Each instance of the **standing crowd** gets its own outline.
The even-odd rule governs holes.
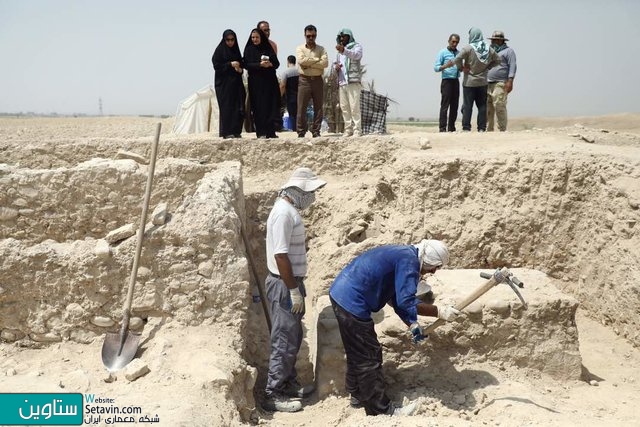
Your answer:
[[[457,47],[461,37],[457,34],[450,34],[447,47],[439,52],[435,60],[434,71],[442,73],[441,94],[441,104],[439,118],[439,132],[456,132],[455,124],[459,99],[459,76],[462,71],[463,80],[462,131],[470,131],[472,113],[474,102],[477,109],[477,128],[478,132],[493,131],[496,117],[499,131],[507,131],[507,96],[512,91],[517,67],[515,51],[506,44],[507,40],[502,31],[494,31],[490,39],[492,43],[488,46],[480,29],[474,27],[469,30],[469,44],[458,51]]]
[[[240,138],[243,124],[254,128],[258,138],[278,138],[275,132],[283,130],[282,103],[287,111],[289,128],[303,138],[309,130],[313,138],[319,136],[323,119],[324,89],[324,73],[329,65],[328,53],[325,48],[316,43],[317,27],[308,24],[304,29],[305,42],[296,48],[296,54],[287,57],[287,67],[278,79],[276,72],[280,65],[277,55],[277,45],[270,37],[270,27],[268,21],[261,21],[253,29],[241,55],[236,35],[232,30],[225,30],[212,58],[215,75],[215,90],[220,113],[219,136],[225,138]],[[474,103],[477,110],[477,130],[481,132],[494,130],[496,120],[499,131],[507,130],[507,99],[512,90],[517,68],[515,51],[506,44],[508,40],[502,31],[494,31],[487,44],[480,29],[474,27],[469,30],[469,44],[458,50],[460,35],[453,33],[449,37],[447,46],[437,54],[434,70],[442,74],[439,120],[439,132],[455,132],[460,92],[459,78],[462,72],[462,131],[470,131]],[[344,137],[362,135],[360,100],[363,69],[362,65],[363,49],[350,29],[344,27],[336,36],[336,59],[331,67],[337,76],[340,108],[344,122]],[[243,79],[244,69],[248,70],[247,91]],[[307,113],[310,107],[314,113],[310,124]]]
[[[307,25],[304,29],[305,42],[297,47],[295,56],[287,56],[287,68],[278,79],[276,71],[280,65],[277,55],[277,45],[270,37],[270,27],[268,21],[260,21],[252,31],[241,54],[235,31],[228,29],[223,32],[223,36],[212,57],[214,72],[215,91],[220,113],[219,122],[219,136],[226,139],[241,137],[242,127],[255,128],[256,136],[261,139],[279,138],[275,133],[283,128],[282,109],[283,99],[288,116],[290,129],[295,130],[300,138],[310,132],[312,137],[319,137],[323,120],[324,88],[324,72],[329,66],[328,53],[324,47],[316,43],[317,29],[314,25]],[[362,70],[361,60],[363,53],[362,46],[356,41],[352,31],[345,28],[336,35],[336,46],[337,56],[333,66],[338,76],[340,106],[345,124],[345,136],[358,136],[362,134],[361,127],[360,101]],[[307,111],[310,107],[314,113],[310,124],[308,119]],[[248,70],[246,89],[243,79],[244,70]]]

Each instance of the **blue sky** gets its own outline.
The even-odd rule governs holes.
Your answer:
[[[640,16],[640,0],[499,1],[360,1],[182,1],[86,1],[0,0],[0,112],[73,113],[97,114],[100,97],[105,115],[173,114],[180,100],[213,81],[211,56],[226,27],[237,32],[242,49],[257,21],[264,19],[270,21],[272,38],[278,43],[281,63],[303,42],[303,27],[311,22],[318,27],[318,43],[326,47],[332,60],[335,56],[335,36],[342,27],[349,27],[363,47],[368,79],[375,81],[376,90],[399,102],[390,109],[390,116],[437,117],[440,75],[432,70],[435,57],[453,31],[460,34],[465,45],[469,27],[478,26],[487,37],[496,29],[504,30],[518,56],[518,72],[509,103],[510,116],[571,116],[639,112],[640,89],[635,76],[640,68],[640,26],[635,22]]]

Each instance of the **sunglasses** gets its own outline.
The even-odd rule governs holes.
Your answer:
[[[306,38],[310,38],[313,39],[317,37],[317,35],[313,34],[309,34],[305,35]]]

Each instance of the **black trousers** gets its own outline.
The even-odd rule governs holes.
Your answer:
[[[457,113],[459,102],[460,88],[459,79],[455,78],[456,79],[442,79],[441,86],[441,102],[439,120],[439,130],[442,132],[448,131],[452,132],[456,131],[455,126],[455,122],[457,118]]]
[[[295,98],[293,102],[287,102],[287,110],[289,115],[290,125],[291,130],[296,131],[297,131],[297,93],[296,95],[296,100]]]
[[[345,380],[346,389],[350,394],[361,402],[365,409],[367,415],[388,414],[393,411],[393,407],[385,392],[385,386],[382,368],[382,349],[374,329],[374,323],[372,319],[361,319],[354,316],[342,308],[331,298],[332,305],[338,324],[347,360],[347,368]]]
[[[471,87],[463,87],[463,93],[462,122],[463,130],[470,131],[471,129],[471,119],[474,101],[478,109],[477,122],[477,131],[486,131],[487,121],[487,86]]]

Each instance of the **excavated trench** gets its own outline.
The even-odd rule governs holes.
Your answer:
[[[426,237],[444,240],[449,244],[452,255],[450,269],[461,272],[446,283],[453,287],[461,283],[468,287],[454,290],[463,297],[482,282],[464,279],[464,269],[483,269],[487,271],[504,266],[541,272],[530,286],[523,291],[529,300],[544,294],[546,288],[561,290],[561,295],[544,296],[541,311],[531,310],[526,316],[512,308],[495,316],[481,316],[460,328],[443,332],[443,342],[470,341],[468,345],[452,345],[442,354],[421,350],[422,357],[387,357],[404,353],[412,346],[398,347],[398,331],[392,331],[385,345],[385,370],[390,382],[406,385],[417,381],[415,371],[399,372],[398,367],[438,362],[441,369],[450,369],[450,360],[459,357],[482,360],[490,353],[494,362],[507,360],[519,367],[530,367],[563,379],[578,378],[580,373],[574,299],[589,315],[607,325],[636,345],[640,344],[640,336],[637,331],[640,310],[637,261],[639,244],[636,223],[638,219],[638,166],[614,157],[577,154],[568,152],[539,155],[514,153],[497,157],[489,152],[480,158],[425,155],[417,151],[415,158],[405,161],[395,151],[381,166],[369,168],[366,154],[383,152],[381,146],[364,151],[363,161],[346,168],[357,172],[352,175],[342,167],[332,170],[323,162],[313,164],[329,182],[305,216],[311,238],[309,242],[310,282],[316,311],[307,321],[312,356],[323,347],[334,350],[327,352],[324,369],[334,373],[331,386],[324,384],[326,393],[340,390],[337,372],[342,372],[339,348],[335,326],[319,327],[331,314],[323,298],[336,274],[353,256],[374,245],[392,242],[411,243]],[[274,191],[256,191],[245,195],[251,233],[261,243],[264,239],[264,226],[274,195]],[[264,348],[268,342],[265,336],[255,344],[252,362],[265,368]],[[304,357],[298,367],[308,380],[319,377],[317,359],[314,373]],[[259,266],[265,265],[262,244],[252,247]],[[474,328],[492,326],[492,337],[478,337]],[[511,322],[515,318],[517,330],[526,330],[526,335],[515,340]],[[548,352],[536,350],[537,343],[545,343],[554,348]],[[387,326],[382,325],[377,331],[384,343]],[[439,290],[444,297],[453,290],[445,286]],[[334,333],[333,341],[321,338]],[[518,361],[511,356],[523,352]],[[507,299],[516,297],[502,294]]]
[[[524,296],[535,300],[534,292],[545,293],[544,285],[553,289],[530,316],[513,304],[488,316],[482,306],[472,328],[499,319],[497,329],[507,321],[515,331],[524,323],[548,325],[569,354],[578,348],[574,320],[577,304],[636,346],[640,345],[640,301],[639,238],[640,165],[611,154],[587,154],[571,150],[496,152],[489,147],[480,156],[459,152],[415,150],[411,138],[369,137],[357,142],[322,138],[312,145],[293,142],[213,141],[202,138],[181,138],[165,134],[161,145],[151,205],[168,204],[168,223],[152,227],[141,265],[156,265],[142,271],[142,293],[135,298],[141,325],[151,316],[169,317],[188,325],[222,322],[246,338],[237,338],[247,363],[259,367],[258,389],[264,376],[268,340],[261,305],[250,303],[251,280],[240,234],[240,223],[245,225],[251,254],[260,278],[265,276],[264,240],[266,220],[278,188],[296,166],[308,165],[329,182],[304,217],[308,228],[310,305],[305,326],[310,337],[300,360],[300,371],[305,379],[313,379],[316,345],[320,346],[326,294],[334,276],[352,257],[375,244],[411,243],[427,237],[445,240],[452,254],[449,270],[514,268],[544,284]],[[116,325],[134,239],[113,243],[106,257],[96,246],[109,232],[125,224],[136,224],[147,168],[129,159],[113,160],[121,149],[147,155],[149,138],[104,137],[24,143],[4,142],[0,178],[0,325],[2,341],[41,346],[64,340],[89,342]],[[458,339],[466,333],[454,327],[441,335],[450,348],[448,357],[476,357],[489,347],[499,356],[501,343],[488,336],[461,345]],[[436,287],[444,299],[456,278],[436,276]],[[541,327],[538,335],[530,332],[520,338],[524,351],[532,341],[551,338]],[[385,367],[425,362],[422,356],[405,355],[409,359]],[[385,325],[385,337],[400,339],[393,323]],[[516,364],[544,371],[544,366],[522,360]],[[409,369],[394,380],[405,381],[412,375]],[[385,352],[402,352],[389,341]],[[507,352],[519,344],[504,345]]]

